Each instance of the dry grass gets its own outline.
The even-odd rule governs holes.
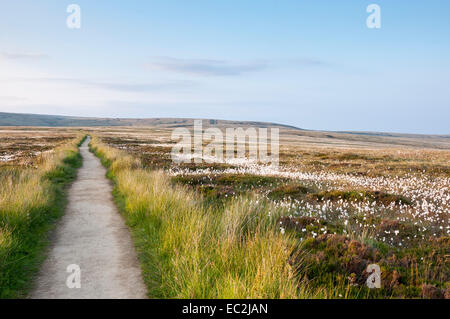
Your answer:
[[[91,144],[97,154],[109,168],[109,175],[114,180],[116,198],[133,232],[142,264],[145,279],[149,288],[149,296],[154,297],[179,298],[287,298],[312,297],[304,288],[300,288],[293,279],[294,274],[288,262],[293,248],[292,241],[277,230],[277,210],[271,203],[253,198],[236,198],[223,210],[203,206],[195,193],[180,185],[172,185],[168,176],[160,171],[153,171],[143,168],[137,160],[101,143],[97,138],[93,138]],[[268,211],[273,211],[272,215],[265,214]]]
[[[43,249],[46,243],[47,233],[56,218],[62,214],[64,207],[64,186],[74,178],[76,173],[76,167],[82,164],[77,145],[81,139],[81,134],[67,143],[57,147],[41,156],[39,165],[35,168],[20,166],[14,166],[2,167],[0,171],[0,298],[11,297],[23,297],[29,288],[31,276],[35,273],[42,257]]]
[[[50,128],[0,128],[0,169],[4,167],[37,167],[46,160],[46,155],[53,152],[54,149],[69,142],[71,140],[75,138],[80,131],[78,129]]]
[[[442,297],[450,294],[449,241],[450,155],[448,137],[390,136],[300,131],[282,128],[280,138],[280,170],[273,170],[257,163],[227,164],[174,164],[169,155],[173,142],[170,138],[171,129],[162,127],[117,127],[90,129],[91,134],[96,136],[91,145],[107,167],[109,176],[115,183],[114,196],[132,231],[150,297],[177,298],[341,298]],[[14,271],[7,270],[11,262],[0,264],[0,296],[13,296],[23,284],[18,282],[20,269],[33,269],[33,265],[19,262],[27,251],[37,251],[26,246],[37,238],[39,225],[49,225],[62,211],[54,211],[56,198],[63,198],[54,185],[64,185],[73,171],[65,171],[76,162],[61,166],[73,153],[74,149],[56,147],[77,134],[77,129],[3,130],[4,136],[15,134],[19,143],[7,138],[0,146],[10,154],[29,147],[32,151],[0,165],[0,216],[0,260],[8,259],[17,265]],[[371,291],[365,287],[365,265],[376,262],[381,266],[383,289]],[[39,142],[37,137],[47,135],[46,139]]]
[[[449,221],[450,151],[447,137],[382,136],[282,130],[280,137],[280,170],[275,171],[254,162],[241,165],[217,164],[176,164],[171,161],[169,152],[171,148],[170,130],[152,128],[96,129],[96,133],[107,144],[123,151],[139,161],[144,169],[163,169],[171,178],[171,188],[178,189],[182,185],[183,194],[178,200],[194,200],[207,213],[202,225],[215,229],[217,215],[227,219],[220,223],[228,225],[227,236],[239,239],[239,232],[245,228],[235,220],[267,220],[267,215],[275,216],[270,227],[276,236],[281,234],[292,254],[287,260],[294,272],[286,276],[306,295],[325,298],[426,297],[421,285],[431,284],[436,290],[434,295],[445,295],[450,287],[450,272],[448,260],[450,226]],[[360,280],[355,282],[356,278],[362,278],[361,267],[364,263],[377,261],[382,266],[384,289],[369,291]],[[349,241],[341,247],[327,247],[327,243],[335,235]],[[222,252],[224,242],[211,239],[210,245]],[[255,210],[245,206],[254,200],[265,204]],[[362,254],[366,249],[376,250],[377,260]],[[248,214],[237,214],[229,209],[237,204]],[[237,259],[242,265],[247,255],[236,252]],[[348,245],[352,240],[361,245],[362,250],[354,249],[356,244]],[[358,267],[352,268],[345,266],[352,259]],[[178,251],[175,260],[188,258]],[[322,270],[330,265],[337,265],[333,270]],[[268,239],[273,234],[264,233]],[[335,256],[346,256],[341,260]],[[168,183],[166,175],[163,183]],[[311,246],[311,241],[319,243]],[[213,233],[219,239],[219,233]]]

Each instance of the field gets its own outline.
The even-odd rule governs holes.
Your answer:
[[[70,140],[76,137],[78,130],[38,128],[0,128],[0,167],[3,168],[7,166],[12,167],[32,167],[38,165],[44,158],[46,154],[52,153],[55,148],[66,143]]]
[[[190,124],[182,121],[164,121],[158,125],[88,128],[0,128],[0,297],[25,297],[45,253],[49,231],[64,211],[67,185],[74,179],[82,160],[76,148],[86,133],[92,136],[91,149],[108,169],[108,176],[114,184],[114,198],[132,233],[149,297],[170,298],[450,298],[450,211],[450,139],[446,136],[429,136],[367,133],[361,134],[305,131],[280,126],[280,168],[248,160],[223,163],[173,163],[170,152],[175,143],[171,138],[173,128]],[[365,270],[372,263],[381,267],[381,289],[368,289],[365,283],[370,274]],[[222,128],[235,123],[208,123]]]
[[[44,255],[45,248],[49,241],[48,236],[50,230],[59,216],[63,215],[65,203],[65,186],[76,177],[76,170],[82,163],[76,146],[82,140],[82,135],[79,130],[53,129],[24,129],[19,128],[9,129],[0,129],[0,298],[10,298],[25,297],[30,288],[30,282],[37,271]]]
[[[450,144],[447,136],[424,137],[415,135],[361,134],[314,132],[283,128],[280,134],[280,170],[254,162],[214,164],[174,164],[169,154],[174,143],[170,138],[170,128],[128,128],[106,128],[92,130],[94,148],[110,169],[110,176],[116,183],[116,199],[127,217],[134,234],[149,289],[157,296],[199,298],[207,297],[330,298],[448,298],[450,293],[450,228],[449,217],[450,191]],[[367,289],[368,264],[378,264],[381,268],[382,289]]]

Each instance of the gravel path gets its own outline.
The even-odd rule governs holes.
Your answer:
[[[79,170],[77,179],[70,188],[66,213],[61,219],[56,229],[48,255],[35,282],[35,288],[30,297],[35,298],[87,298],[91,299],[104,298],[146,298],[146,289],[141,276],[141,272],[130,235],[122,219],[113,202],[112,193],[112,186],[105,176],[106,170],[101,164],[99,159],[89,152],[88,147],[89,139],[80,148],[83,159],[83,166]],[[80,269],[80,288],[68,288],[76,285],[76,266],[72,266],[71,272],[66,271],[69,265],[78,265]],[[69,287],[66,282],[70,276]]]

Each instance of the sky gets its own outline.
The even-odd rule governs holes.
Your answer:
[[[171,117],[206,118],[276,122],[307,129],[373,131],[434,134],[450,134],[450,0],[413,1],[370,1],[213,0],[160,0],[156,1],[80,0],[0,1],[0,111],[6,112],[129,118]],[[81,29],[70,29],[67,25],[69,4],[78,4],[81,10]],[[380,6],[381,28],[368,28],[366,22],[370,14],[365,10],[370,3]]]

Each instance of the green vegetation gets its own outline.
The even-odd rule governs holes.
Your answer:
[[[255,192],[262,193],[267,190],[271,189],[287,181],[287,179],[281,178],[247,174],[219,174],[215,175],[183,175],[172,177],[171,179],[174,184],[178,184],[185,185],[199,194],[203,196],[204,203],[213,206],[221,207],[237,196],[243,196]]]
[[[304,198],[304,195],[312,192],[311,188],[296,184],[287,184],[289,185],[284,185],[274,189],[274,190],[270,191],[268,195],[271,199],[275,200],[288,199],[299,199]]]
[[[296,133],[281,145],[280,163],[287,174],[278,174],[264,168],[265,175],[261,176],[260,165],[173,163],[170,156],[170,130],[139,127],[95,129],[107,146],[94,137],[91,147],[108,169],[108,176],[114,183],[114,197],[133,234],[150,297],[181,298],[450,298],[448,200],[449,152],[445,150],[398,147],[376,148],[336,147],[323,141],[301,142]],[[0,166],[0,297],[24,297],[29,286],[29,280],[38,268],[47,241],[46,234],[62,211],[65,203],[64,188],[73,178],[80,159],[74,143],[66,147],[54,148],[73,138],[78,130],[41,129],[38,138],[32,130],[18,129],[13,138],[5,134],[4,143],[0,143],[0,155],[5,159]],[[382,289],[370,290],[365,285],[367,264],[378,263],[382,272]],[[308,135],[343,141],[344,135],[303,132]],[[369,137],[379,145],[385,141]]]
[[[307,151],[293,147],[281,154],[281,160],[289,169],[297,166],[308,174],[260,175],[256,166],[233,169],[224,164],[172,164],[167,146],[148,148],[145,136],[140,131],[137,136],[140,143],[133,143],[132,137],[126,136],[127,146],[118,136],[110,145],[126,150],[120,151],[100,145],[100,149],[110,154],[106,156],[111,178],[116,182],[116,198],[133,230],[150,290],[150,296],[190,298],[205,297],[244,297],[381,298],[450,298],[450,285],[448,221],[446,209],[445,172],[449,166],[442,164],[448,153],[431,150],[342,150],[337,148],[319,152],[313,149]],[[271,290],[261,290],[255,286],[253,272],[276,273],[284,266],[289,270],[276,280],[288,288],[289,293]],[[265,261],[274,253],[261,254],[258,259],[248,250],[250,238],[261,243],[268,238],[288,254],[269,263]],[[365,268],[372,263],[379,264],[382,272],[382,288],[370,290],[365,284],[368,274]],[[235,225],[233,249],[228,250],[223,247],[224,230],[230,223]],[[230,278],[240,278],[241,289],[229,295]],[[179,232],[184,233],[178,245],[166,244],[173,241],[172,237],[180,237]],[[152,171],[157,168],[167,168],[169,174]],[[133,170],[125,169],[127,160],[134,166]],[[160,133],[149,133],[150,140],[154,140]],[[316,167],[309,166],[310,159],[317,160]],[[140,209],[139,220],[132,219]],[[114,164],[120,165],[121,169],[113,169]],[[137,172],[146,172],[142,178]],[[233,217],[236,209],[238,218]]]
[[[299,265],[299,272],[304,279],[308,279],[311,286],[322,287],[328,292],[328,297],[361,298],[440,298],[449,297],[449,286],[448,277],[450,271],[446,255],[450,242],[449,237],[431,241],[432,242],[407,249],[400,249],[377,242],[378,248],[360,242],[341,235],[321,235],[316,238],[309,237],[298,247],[301,252],[291,263]],[[369,275],[366,271],[367,265],[377,263],[381,268],[381,276],[382,288],[370,290],[364,285]]]
[[[37,168],[11,167],[5,167],[0,170],[0,298],[21,298],[25,297],[30,287],[30,283],[44,257],[45,248],[48,243],[48,234],[55,222],[63,213],[66,202],[66,195],[65,188],[76,176],[76,169],[81,166],[82,160],[77,148],[82,138],[81,136],[67,144],[54,149],[52,153],[46,155]]]
[[[317,193],[311,194],[310,193],[309,197],[320,201],[327,200],[335,201],[340,199],[354,201],[364,201],[375,202],[380,203],[385,205],[396,204],[404,204],[411,205],[411,201],[403,196],[399,195],[390,194],[378,191],[352,190],[349,191],[325,191]]]
[[[108,168],[108,175],[115,183],[115,199],[132,231],[150,297],[175,298],[289,298],[314,297],[304,286],[299,286],[295,279],[295,273],[289,263],[289,259],[293,251],[295,240],[279,232],[278,221],[281,211],[270,202],[252,197],[236,197],[221,209],[204,206],[201,199],[192,191],[181,185],[174,185],[164,173],[143,168],[136,159],[119,151],[101,144],[95,137],[91,142],[92,148]],[[245,178],[241,182],[252,184],[254,180]]]

